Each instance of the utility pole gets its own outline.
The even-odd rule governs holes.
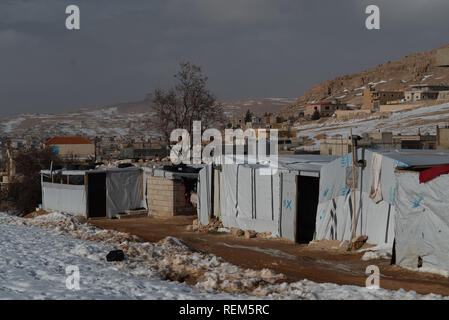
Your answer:
[[[353,233],[353,239],[356,238],[356,218],[357,214],[356,205],[356,176],[355,172],[356,168],[355,162],[356,158],[355,152],[357,152],[356,148],[355,147],[355,143],[353,135],[352,128],[350,130],[351,141],[352,157],[352,179],[353,199]]]
[[[6,157],[7,167],[6,172],[7,170],[7,174],[8,180],[11,175],[11,163],[12,159],[11,154],[11,143],[9,139],[8,138],[6,145],[7,143],[7,148]]]

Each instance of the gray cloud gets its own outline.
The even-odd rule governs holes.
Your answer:
[[[114,0],[5,0],[0,3],[0,111],[4,115],[20,112],[54,112],[77,107],[140,99],[148,92],[159,86],[170,86],[179,61],[187,59],[202,66],[209,77],[211,89],[222,99],[250,97],[300,96],[302,92],[317,82],[346,73],[356,72],[390,60],[397,59],[411,52],[429,50],[447,43],[449,1],[443,0],[339,0],[290,1],[286,0],[157,0],[153,1],[141,0],[128,1]],[[364,27],[365,7],[369,4],[378,4],[381,9],[381,31],[367,31]],[[66,31],[65,26],[65,7],[69,4],[79,4],[81,11],[81,31]]]

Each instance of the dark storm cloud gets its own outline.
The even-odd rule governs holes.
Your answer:
[[[0,106],[2,115],[23,112],[55,112],[70,108],[139,99],[157,86],[170,86],[178,61],[189,60],[202,66],[209,77],[211,89],[222,99],[252,97],[300,96],[302,92],[317,82],[343,74],[354,72],[402,57],[408,53],[432,49],[448,43],[446,32],[449,28],[449,0],[377,0],[371,1],[349,0],[316,0],[312,1],[286,0],[167,0],[156,1],[86,0],[81,1],[43,0],[3,0],[0,4]],[[369,31],[364,28],[365,9],[368,4],[378,4],[381,9],[381,31]],[[81,11],[81,31],[69,31],[65,29],[65,7],[70,4],[78,4]]]

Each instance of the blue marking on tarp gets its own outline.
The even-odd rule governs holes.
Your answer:
[[[413,203],[412,208],[418,208],[420,205],[423,199],[423,196],[421,196]]]
[[[292,210],[291,205],[292,204],[292,200],[284,200],[283,203],[284,208],[287,209]]]
[[[323,217],[326,213],[326,212],[323,208],[322,213],[320,217],[320,219],[321,221]]]
[[[352,159],[350,162],[349,154],[342,156],[340,162],[341,160],[341,167],[350,167],[350,164],[352,164]]]
[[[395,199],[397,190],[396,187],[392,187],[394,186],[390,187],[389,198],[390,196],[390,203],[391,205],[395,205]]]
[[[326,197],[329,191],[329,188],[327,188],[323,193],[323,197]]]
[[[341,190],[341,195],[344,196],[350,191],[350,189],[346,187],[343,187]]]
[[[396,160],[394,160],[393,168],[394,166],[394,168],[399,167],[408,167],[409,165],[403,162]]]

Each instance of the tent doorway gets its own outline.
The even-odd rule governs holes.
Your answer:
[[[106,173],[91,173],[87,174],[88,190],[88,217],[106,217]]]
[[[297,185],[297,207],[296,230],[296,242],[300,243],[309,242],[313,240],[315,230],[316,218],[316,214],[319,198],[319,177],[302,176],[298,176]]]

